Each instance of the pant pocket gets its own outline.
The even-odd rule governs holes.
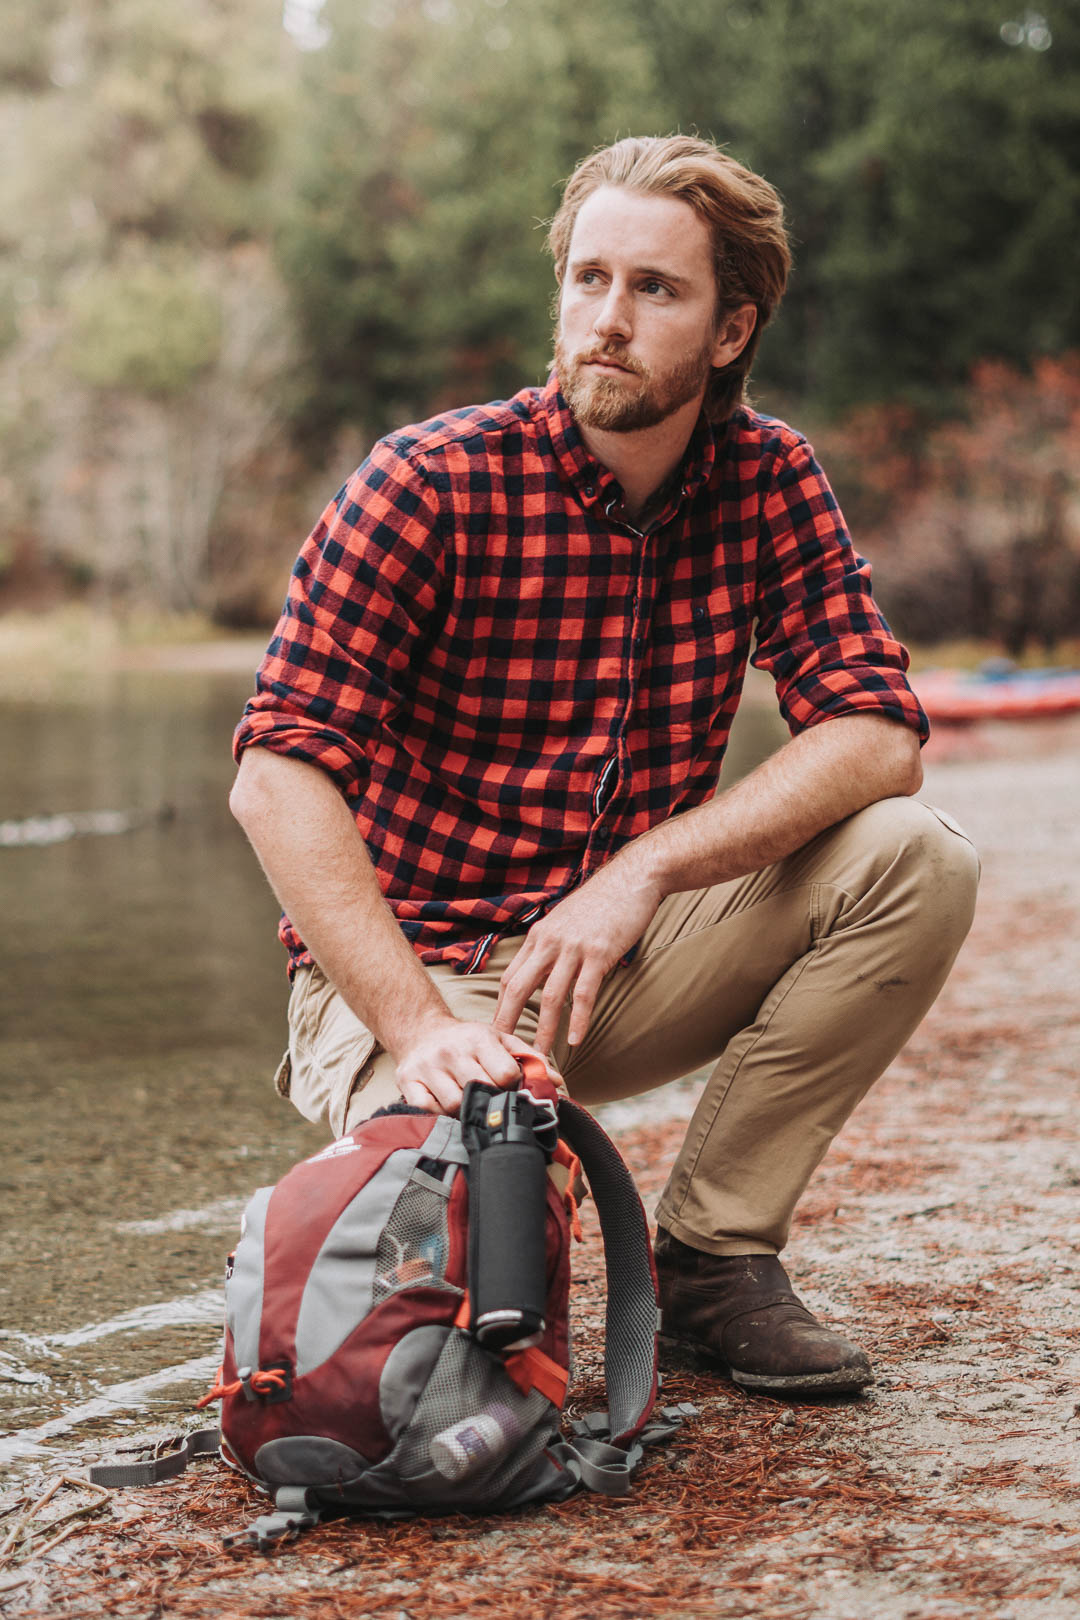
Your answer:
[[[289,1097],[300,1113],[313,1122],[326,1121],[335,1135],[341,1134],[354,1085],[376,1050],[375,1036],[364,1026],[317,967],[298,972],[290,999]]]
[[[287,1049],[281,1058],[274,1075],[274,1086],[279,1096],[286,1099],[290,1098],[291,1084],[291,1055]]]

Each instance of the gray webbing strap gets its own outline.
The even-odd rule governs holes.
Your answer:
[[[700,1409],[688,1401],[660,1409],[659,1417],[654,1410],[651,1421],[643,1428],[637,1438],[642,1446],[661,1444],[670,1439],[678,1432],[686,1418],[695,1418],[700,1416]]]
[[[589,1112],[565,1097],[559,1103],[560,1135],[581,1161],[597,1207],[604,1241],[607,1290],[605,1360],[605,1375],[610,1413],[610,1433],[614,1442],[633,1437],[654,1405],[657,1383],[657,1299],[650,1257],[651,1247],[646,1217],[633,1179],[614,1144]]]
[[[548,1447],[549,1454],[586,1488],[608,1496],[623,1496],[630,1493],[632,1476],[641,1460],[644,1447],[654,1444],[661,1444],[675,1435],[686,1418],[699,1416],[699,1410],[689,1402],[662,1408],[661,1414],[645,1425],[629,1448],[613,1445],[608,1438],[608,1414],[603,1411],[588,1413],[572,1424],[574,1440],[562,1439]]]
[[[560,1440],[547,1447],[548,1453],[573,1477],[588,1489],[609,1497],[628,1496],[631,1490],[632,1474],[641,1458],[641,1447],[635,1443],[627,1450],[595,1439],[579,1438],[574,1441]]]
[[[178,1450],[145,1462],[124,1464],[95,1464],[89,1470],[90,1483],[112,1488],[134,1487],[150,1485],[180,1474],[194,1457],[217,1453],[220,1443],[220,1430],[216,1427],[195,1431],[189,1434]]]
[[[700,1409],[687,1401],[659,1408],[654,1408],[651,1419],[635,1438],[643,1446],[662,1443],[671,1438],[677,1433],[686,1419],[700,1416]],[[609,1416],[606,1411],[595,1411],[586,1413],[570,1425],[575,1436],[608,1441],[610,1435]]]

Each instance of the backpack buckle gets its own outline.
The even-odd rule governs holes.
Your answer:
[[[259,1517],[247,1528],[223,1536],[222,1541],[225,1548],[252,1546],[263,1552],[269,1551],[279,1541],[296,1539],[303,1531],[315,1527],[321,1521],[321,1512],[315,1492],[302,1487],[281,1487],[276,1494],[275,1511]]]

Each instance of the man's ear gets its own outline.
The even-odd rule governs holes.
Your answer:
[[[736,359],[750,340],[757,324],[757,309],[752,303],[746,303],[725,314],[720,321],[711,357],[711,363],[714,368],[722,368]]]

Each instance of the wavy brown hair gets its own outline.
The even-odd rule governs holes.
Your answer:
[[[564,273],[574,224],[582,204],[603,186],[624,187],[639,193],[674,197],[688,203],[708,227],[712,238],[717,289],[716,324],[741,304],[752,303],[758,313],[753,332],[741,354],[726,366],[712,371],[704,405],[713,421],[724,421],[745,397],[746,384],[762,331],[781,301],[791,264],[791,254],[783,219],[783,205],[775,188],[710,142],[678,134],[670,137],[628,137],[585,158],[569,179],[547,237],[560,283]]]

